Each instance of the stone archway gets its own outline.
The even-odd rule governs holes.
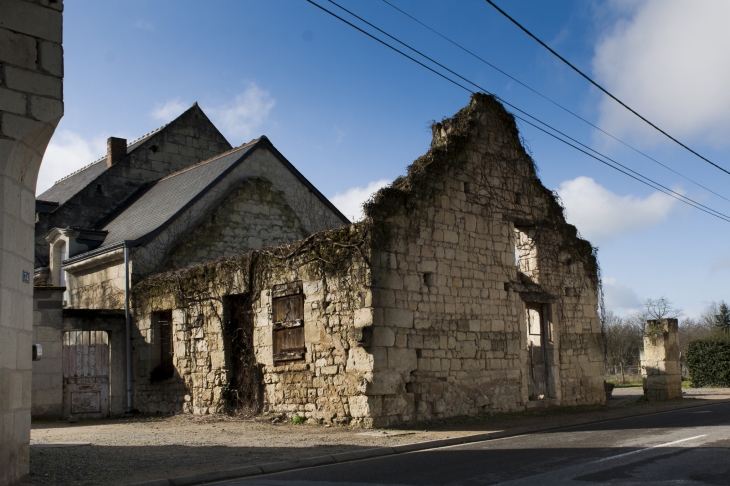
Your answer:
[[[9,0],[0,5],[0,134],[0,398],[0,486],[16,484],[28,474],[29,459],[31,372],[33,267],[35,204],[35,190],[38,173],[45,150],[63,114],[62,87],[63,68],[62,37],[62,0]]]

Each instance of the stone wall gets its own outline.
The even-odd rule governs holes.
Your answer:
[[[62,91],[63,87],[62,16],[63,2],[8,0],[0,0],[0,131],[0,173],[2,177],[0,200],[0,235],[0,329],[0,486],[15,484],[28,474],[30,427],[31,389],[32,299],[34,196],[38,172],[47,145],[63,113]]]
[[[54,418],[60,417],[63,411],[62,362],[62,306],[64,287],[38,287],[34,289],[33,302],[33,342],[41,344],[43,351],[42,360],[32,363],[32,379],[31,413],[33,417]]]
[[[67,307],[77,309],[124,309],[125,275],[123,248],[90,259],[81,261],[63,268],[67,273]]]
[[[392,189],[381,192],[366,209],[371,217],[384,217],[392,236],[388,251],[372,252],[372,304],[373,346],[367,350],[373,357],[373,381],[389,384],[378,392],[365,393],[376,422],[383,425],[401,421],[420,420],[491,411],[521,410],[531,406],[603,403],[603,358],[600,321],[597,315],[597,285],[596,264],[589,244],[577,238],[575,229],[567,224],[552,194],[543,187],[536,175],[533,163],[522,147],[513,120],[494,99],[477,95],[469,107],[451,120],[435,126],[431,152],[412,165],[407,178],[396,181]],[[544,335],[545,365],[549,371],[543,399],[531,399],[528,389],[527,303],[540,306],[549,338]],[[520,258],[515,261],[516,247]]]
[[[277,246],[303,238],[308,234],[298,217],[285,200],[281,191],[277,189],[266,179],[253,178],[244,181],[230,193],[203,223],[192,231],[185,241],[172,251],[166,265],[167,269],[181,268],[235,255],[266,246]]]
[[[647,320],[645,328],[644,344],[641,356],[641,367],[644,394],[648,401],[657,401],[682,398],[682,384],[679,345],[678,324],[678,319],[668,318],[670,319]]]
[[[43,237],[52,229],[69,227],[90,228],[104,217],[108,215],[143,186],[148,183],[231,149],[230,145],[196,104],[172,122],[153,135],[129,154],[114,164],[65,203],[51,213],[39,212],[35,230],[36,250],[47,259],[50,247]],[[37,261],[35,266],[43,266],[48,263]]]
[[[269,246],[290,237],[341,226],[344,222],[331,208],[307,187],[294,171],[294,167],[289,167],[276,155],[274,147],[266,139],[262,139],[258,147],[246,155],[246,159],[236,166],[188,207],[148,243],[132,249],[133,270],[133,281],[165,270],[171,250],[184,243],[192,232],[202,224],[211,223],[210,216],[240,184],[247,180],[256,179],[270,183],[272,193],[276,193],[282,197],[265,197],[259,202],[272,206],[275,212],[282,211],[283,222],[292,222],[297,226],[286,232],[263,232],[258,224],[249,225],[243,215],[240,221],[230,215],[225,216],[230,224],[228,230],[242,236],[244,227],[256,232],[254,238],[268,238],[261,242],[261,246]],[[185,255],[179,253],[176,261],[181,265],[186,266],[185,258],[195,259],[204,257],[208,250],[200,248],[193,253],[182,250]],[[211,256],[221,251],[219,243],[201,237],[199,233],[197,242],[211,246]],[[234,242],[236,248],[242,251],[251,243],[248,235]],[[260,203],[250,207],[255,210],[261,209]],[[292,211],[283,209],[286,204]]]
[[[476,94],[470,105],[452,119],[435,125],[431,150],[410,167],[408,175],[382,190],[365,206],[368,219],[356,225],[322,233],[290,245],[152,277],[134,291],[141,318],[147,320],[152,296],[158,296],[157,309],[209,308],[195,317],[199,330],[189,333],[189,309],[179,316],[188,327],[175,334],[177,369],[193,401],[184,410],[203,413],[221,410],[230,368],[225,339],[225,296],[251,293],[256,361],[262,368],[265,410],[303,415],[314,421],[352,422],[375,426],[485,412],[503,412],[535,407],[604,403],[603,352],[598,307],[597,264],[592,247],[567,223],[555,197],[539,182],[533,162],[522,148],[513,118],[492,98]],[[305,355],[298,361],[275,363],[273,301],[276,285],[302,282]]]

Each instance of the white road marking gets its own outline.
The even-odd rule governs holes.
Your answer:
[[[587,463],[585,465],[591,464],[598,463],[606,461],[613,459],[627,456],[653,449],[658,448],[665,447],[684,442],[707,436],[704,434],[688,438],[678,440],[645,448],[634,451],[608,457]]]

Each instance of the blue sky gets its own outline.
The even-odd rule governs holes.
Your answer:
[[[155,1],[96,2],[67,0],[64,13],[65,114],[48,149],[39,178],[39,193],[63,176],[104,155],[107,136],[136,138],[173,119],[196,100],[234,146],[264,134],[323,192],[351,217],[369,193],[403,173],[407,165],[427,150],[430,141],[429,122],[452,115],[468,102],[468,93],[357,32],[303,0]],[[708,158],[730,170],[730,56],[730,31],[723,24],[730,14],[730,3],[683,0],[603,1],[496,0],[499,5],[564,56],[648,118]],[[622,314],[637,308],[644,299],[666,296],[689,316],[696,316],[708,302],[730,298],[726,283],[730,274],[730,225],[664,196],[523,124],[519,125],[547,187],[558,190],[566,206],[568,218],[599,250],[608,307]],[[400,8],[556,102],[718,194],[730,199],[730,177],[653,132],[543,49],[482,0],[388,0]],[[380,0],[337,0],[340,4],[515,105],[628,166],[716,210],[730,214],[730,202],[695,185],[612,140],[425,29]],[[333,11],[338,9],[326,0],[315,0]]]

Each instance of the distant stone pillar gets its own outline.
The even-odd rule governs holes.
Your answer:
[[[644,350],[641,356],[641,365],[644,394],[649,401],[669,400],[675,398],[681,398],[682,394],[681,385],[681,373],[678,336],[678,319],[661,319],[657,320],[647,320],[644,338]]]

